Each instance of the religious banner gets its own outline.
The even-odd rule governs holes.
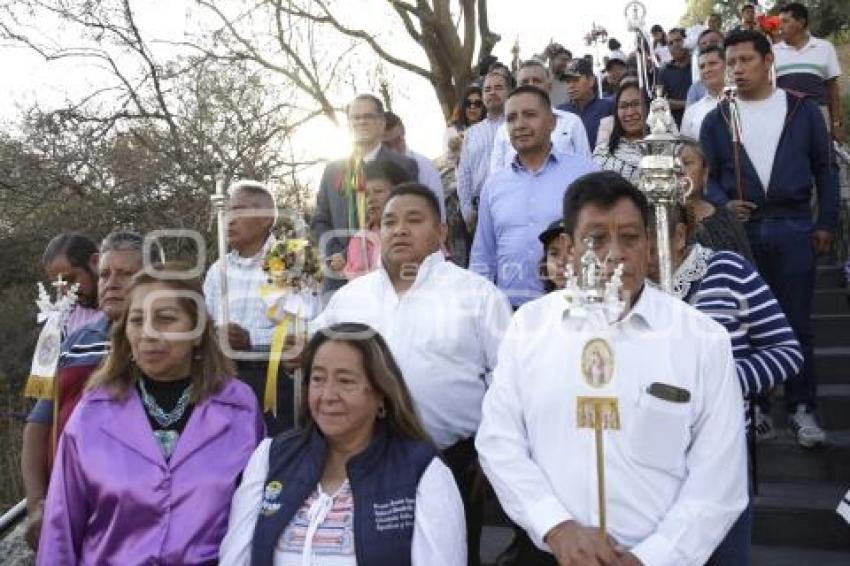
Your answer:
[[[31,398],[52,399],[54,395],[54,379],[59,359],[63,325],[66,317],[76,303],[78,284],[73,285],[66,294],[62,292],[67,284],[61,277],[52,285],[57,288],[56,302],[52,301],[41,282],[37,283],[38,295],[36,301],[39,311],[37,318],[37,322],[44,325],[38,339],[34,353],[30,373],[24,391],[24,395]]]

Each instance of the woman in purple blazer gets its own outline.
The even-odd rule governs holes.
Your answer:
[[[111,330],[111,354],[92,377],[88,388],[64,430],[50,481],[37,559],[38,565],[107,564],[212,564],[218,560],[218,547],[226,531],[230,504],[241,471],[264,434],[263,422],[253,391],[233,377],[233,365],[221,352],[205,309],[200,283],[195,279],[162,279],[140,272],[128,288],[128,309]],[[180,267],[164,265],[162,274]]]

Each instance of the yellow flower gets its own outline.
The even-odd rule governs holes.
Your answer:
[[[285,263],[281,258],[277,257],[270,257],[267,262],[268,270],[272,273],[277,273],[285,271]]]

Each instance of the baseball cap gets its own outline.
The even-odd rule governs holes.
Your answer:
[[[565,232],[562,220],[559,219],[554,221],[539,235],[539,239],[541,243],[545,246],[553,239],[559,235]]]
[[[570,61],[564,72],[564,76],[571,77],[577,77],[586,76],[591,77],[595,74],[592,67],[592,64],[584,58],[578,58]]]

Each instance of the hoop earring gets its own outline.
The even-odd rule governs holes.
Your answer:
[[[379,406],[376,414],[378,419],[383,419],[386,417],[387,413],[385,406],[382,404]]]

